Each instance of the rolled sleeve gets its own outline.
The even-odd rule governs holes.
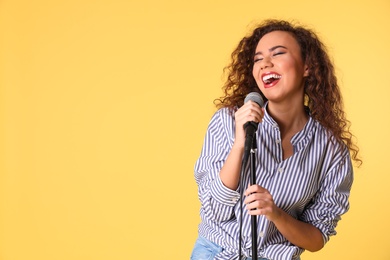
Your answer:
[[[337,234],[336,229],[339,220],[341,220],[341,216],[349,210],[349,197],[353,179],[353,170],[350,157],[348,151],[344,151],[338,162],[336,162],[334,167],[329,170],[322,182],[319,190],[313,200],[306,208],[302,216],[302,220],[313,225],[319,229],[323,233],[324,244],[329,241],[330,237]]]
[[[201,210],[207,218],[216,221],[222,221],[230,219],[233,214],[233,210],[235,205],[239,199],[239,193],[224,186],[220,178],[219,173],[227,157],[233,142],[234,121],[231,115],[225,110],[219,110],[212,118],[209,124],[204,141],[201,154],[195,165],[195,178],[198,185],[198,194],[201,204]]]
[[[222,182],[220,178],[217,178],[213,183],[211,189],[211,196],[215,201],[216,203],[230,207],[232,207],[236,204],[240,197],[240,194],[236,191],[230,189],[225,186]]]

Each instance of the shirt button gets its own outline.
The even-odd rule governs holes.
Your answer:
[[[283,168],[278,168],[278,172],[281,172],[279,173],[283,172]]]
[[[237,197],[236,197],[232,198],[232,200],[233,202],[237,202],[239,198]]]
[[[280,140],[276,140],[276,144],[280,144],[281,141]]]
[[[260,231],[259,234],[260,237],[263,237],[264,236],[264,232],[262,231]]]

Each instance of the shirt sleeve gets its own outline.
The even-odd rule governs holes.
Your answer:
[[[200,157],[197,159],[195,166],[195,177],[198,187],[198,194],[201,204],[201,211],[211,220],[219,222],[232,218],[234,207],[240,197],[239,193],[224,186],[219,176],[219,173],[227,157],[232,145],[234,138],[234,119],[225,108],[216,112],[209,123]]]
[[[348,149],[344,147],[337,152],[335,154],[333,166],[331,166],[322,181],[319,190],[311,202],[306,208],[301,218],[305,222],[310,223],[319,229],[322,233],[324,241],[324,244],[327,243],[332,235],[336,235],[336,227],[338,222],[341,218],[341,216],[349,210],[349,197],[353,179],[353,169]]]

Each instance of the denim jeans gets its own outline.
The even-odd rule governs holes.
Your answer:
[[[198,239],[197,239],[190,259],[193,260],[213,260],[215,256],[223,250],[222,247],[202,237],[198,237]],[[266,260],[268,259],[262,258],[258,258],[258,260]],[[246,258],[246,260],[253,260],[250,258]]]
[[[223,250],[222,247],[202,237],[198,237],[198,238],[193,249],[192,254],[190,259],[193,260],[210,260],[214,259],[215,256]]]

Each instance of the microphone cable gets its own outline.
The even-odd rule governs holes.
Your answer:
[[[247,160],[243,160],[241,166],[241,171],[239,179],[240,194],[240,198],[239,223],[239,253],[238,260],[240,260],[242,257],[242,235],[243,217],[243,204],[244,180],[243,176],[245,172],[245,168],[247,163]]]

